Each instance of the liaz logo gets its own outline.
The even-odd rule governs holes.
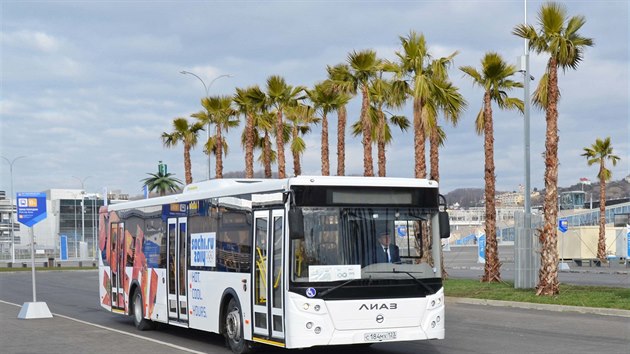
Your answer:
[[[380,303],[373,303],[369,304],[362,304],[359,309],[360,310],[392,310],[397,309],[397,304],[395,303],[385,304],[387,303],[378,304]]]

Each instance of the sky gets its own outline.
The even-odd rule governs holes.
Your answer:
[[[156,172],[159,160],[168,165],[168,171],[184,181],[183,147],[164,148],[160,134],[172,131],[173,118],[186,117],[201,110],[200,99],[206,94],[201,81],[180,71],[194,72],[208,85],[209,95],[232,95],[237,87],[264,86],[269,75],[281,75],[289,84],[311,87],[326,78],[326,66],[344,63],[352,51],[374,49],[380,58],[394,60],[401,47],[399,38],[413,31],[424,34],[434,58],[459,52],[448,74],[469,104],[456,127],[443,123],[448,138],[440,152],[440,187],[443,194],[458,188],[484,188],[483,138],[475,133],[474,121],[482,103],[483,92],[457,69],[465,64],[479,68],[483,54],[495,51],[513,65],[524,52],[524,41],[511,33],[514,27],[526,21],[536,26],[541,1],[463,1],[87,1],[24,1],[1,0],[0,9],[0,155],[13,163],[12,174],[9,162],[0,159],[0,190],[10,191],[13,176],[13,192],[33,192],[56,188],[85,189],[88,193],[117,190],[133,195],[141,194],[143,179]],[[587,49],[577,70],[559,71],[561,98],[559,105],[559,186],[575,185],[582,176],[596,181],[598,167],[588,166],[581,152],[598,138],[610,136],[615,154],[621,158],[616,167],[610,166],[615,181],[630,174],[629,37],[629,5],[627,1],[563,1],[570,16],[584,15],[587,21],[580,33],[595,40],[595,46]],[[515,191],[524,182],[524,117],[515,111],[502,111],[494,106],[496,185],[498,191]],[[413,134],[397,132],[388,150],[387,175],[393,177],[413,177]],[[531,188],[543,189],[545,117],[542,111],[531,109]],[[321,175],[320,125],[305,137],[307,148],[302,161],[303,175]],[[244,170],[244,154],[239,140],[244,124],[228,132],[229,153],[224,159],[224,172]],[[361,139],[346,132],[346,174],[363,174]],[[207,179],[207,158],[199,146],[191,152],[193,180],[199,181]],[[547,56],[531,53],[532,92],[545,70]],[[329,115],[331,171],[336,171],[336,114]],[[359,97],[348,105],[349,123],[357,121],[360,112]],[[397,113],[412,118],[411,103]],[[292,157],[287,149],[287,173],[292,173]],[[512,96],[523,98],[523,89],[512,90]],[[513,79],[524,80],[519,73]]]

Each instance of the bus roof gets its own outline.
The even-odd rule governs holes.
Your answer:
[[[284,179],[217,179],[198,182],[187,185],[181,194],[177,194],[154,198],[138,200],[110,205],[108,210],[120,210],[135,207],[139,207],[188,201],[207,198],[220,197],[254,193],[271,193],[289,190],[292,185],[321,186],[359,186],[382,187],[438,188],[438,183],[432,180],[411,178],[379,177],[347,176],[298,176]]]

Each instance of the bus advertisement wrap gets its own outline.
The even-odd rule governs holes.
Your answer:
[[[216,267],[216,232],[211,232],[209,233],[191,233],[191,267]]]

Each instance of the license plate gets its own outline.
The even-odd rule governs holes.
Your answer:
[[[395,330],[390,332],[383,332],[365,333],[364,336],[364,340],[367,342],[375,342],[387,340],[392,340],[396,339],[397,332],[396,334]]]

